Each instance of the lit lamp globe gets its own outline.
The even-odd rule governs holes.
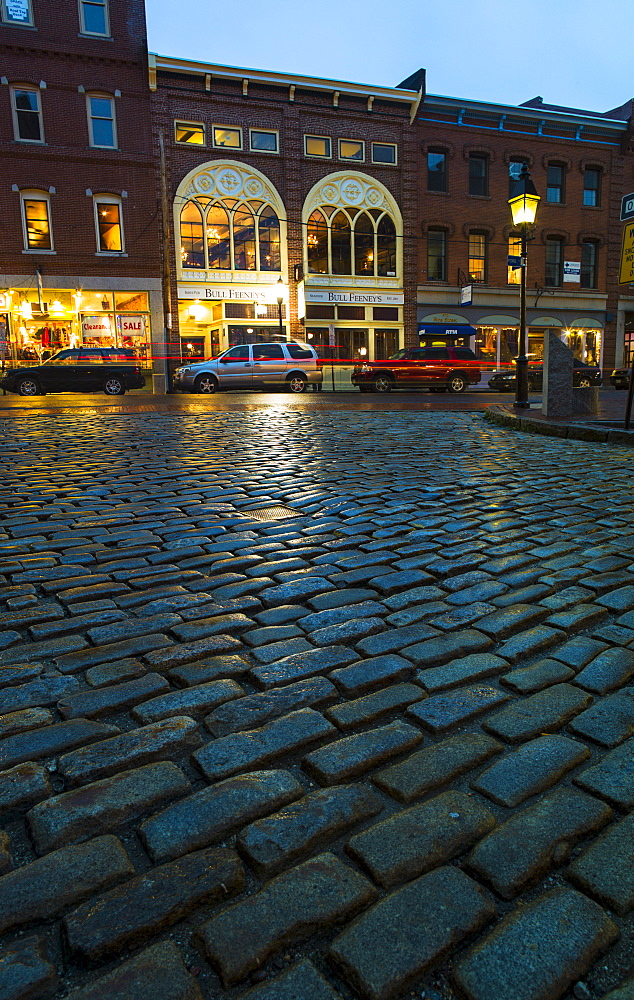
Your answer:
[[[530,225],[534,223],[540,198],[529,174],[528,168],[524,165],[522,172],[515,184],[512,195],[508,200],[511,211],[514,226]]]

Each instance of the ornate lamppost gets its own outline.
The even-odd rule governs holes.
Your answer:
[[[516,361],[516,395],[514,407],[520,409],[528,409],[530,405],[528,398],[528,373],[526,299],[527,271],[527,244],[529,227],[534,224],[540,197],[530,177],[528,166],[524,164],[521,173],[514,186],[511,196],[508,200],[512,215],[513,225],[520,231],[521,239],[520,322],[519,351]]]

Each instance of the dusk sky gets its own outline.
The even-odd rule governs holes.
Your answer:
[[[541,94],[545,102],[602,111],[617,107],[634,95],[634,82],[630,67],[632,0],[533,0],[524,4],[505,0],[328,0],[270,0],[244,3],[191,0],[182,6],[170,0],[147,0],[149,48],[161,54],[242,67],[301,74],[393,87],[420,67],[426,68],[428,93],[515,104]]]

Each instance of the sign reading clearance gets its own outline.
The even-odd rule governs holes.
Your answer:
[[[386,305],[402,305],[405,297],[401,294],[330,291],[330,290],[319,291],[311,289],[305,289],[305,301],[309,303],[338,303]]]
[[[203,285],[190,287],[182,285],[178,286],[178,298],[183,299],[198,299],[202,301],[217,300],[226,300],[256,302],[272,304],[276,302],[279,294],[277,284],[266,286],[256,286],[230,287]]]

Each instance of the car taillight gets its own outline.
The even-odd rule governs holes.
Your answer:
[[[317,368],[320,369],[323,367],[323,359],[317,358],[316,361]]]

